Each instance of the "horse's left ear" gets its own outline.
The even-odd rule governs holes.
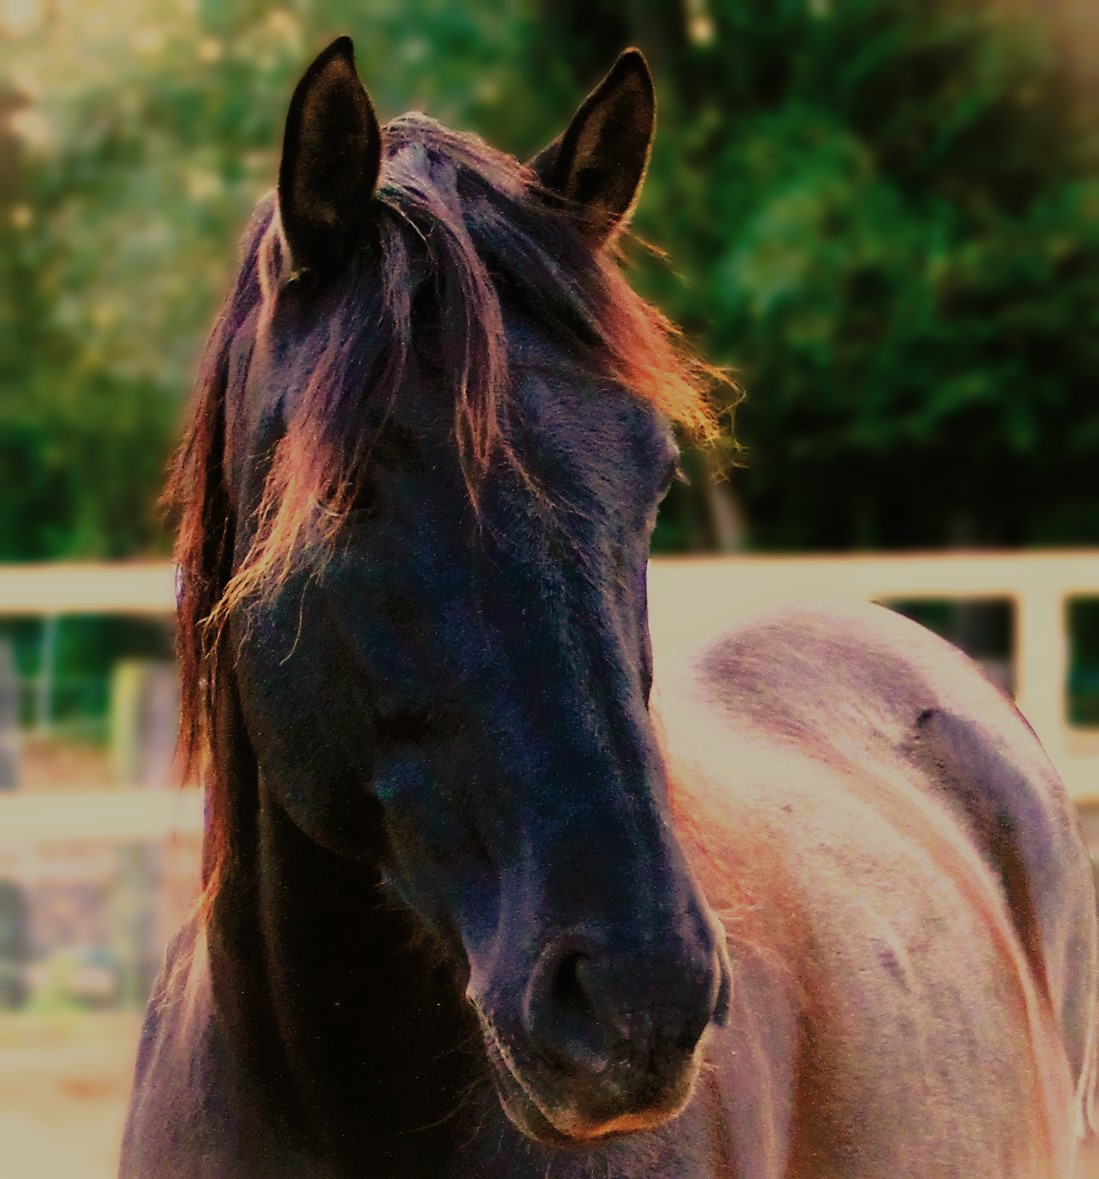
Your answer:
[[[655,93],[651,73],[642,52],[630,48],[622,53],[609,72],[580,106],[566,130],[528,163],[546,189],[563,197],[580,210],[596,241],[603,243],[625,224],[638,198],[650,157],[655,127]]]
[[[294,91],[287,118],[278,181],[279,210],[294,269],[326,269],[338,264],[353,246],[369,214],[380,171],[382,140],[375,109],[356,71],[352,41],[343,36],[327,47],[310,66]]]

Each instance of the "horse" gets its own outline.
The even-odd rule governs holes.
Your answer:
[[[314,60],[291,98],[275,192],[260,202],[244,235],[237,274],[212,332],[167,494],[177,507],[183,752],[208,784],[200,902],[170,944],[143,1023],[119,1172],[126,1179],[603,1177],[821,1179],[1066,1176],[1095,1119],[1097,934],[1090,867],[1068,795],[1025,720],[962,654],[881,606],[777,610],[719,636],[655,680],[645,595],[649,543],[659,502],[678,473],[677,429],[706,435],[711,371],[625,280],[619,250],[647,168],[655,124],[653,79],[640,52],[626,51],[555,140],[526,165],[416,113],[380,125],[344,37]]]

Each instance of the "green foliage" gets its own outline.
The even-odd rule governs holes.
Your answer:
[[[658,168],[641,221],[691,277],[692,290],[664,297],[718,358],[734,362],[750,395],[738,418],[748,468],[734,479],[760,547],[852,547],[1096,540],[1099,521],[1089,490],[1096,420],[1093,392],[1099,375],[1099,179],[1094,146],[1072,123],[1073,96],[1045,25],[995,16],[992,8],[900,0],[818,5],[747,3],[713,4],[714,37],[669,66],[683,84],[669,89],[700,96],[690,114],[677,106],[670,134],[686,151]]]
[[[301,0],[288,4],[116,0],[74,7],[9,41],[0,100],[0,559],[127,554],[165,545],[151,508],[202,338],[229,275],[235,239],[255,199],[272,183],[287,96],[309,56],[337,31],[355,35],[362,72],[384,118],[416,106],[524,156],[550,138],[625,43],[639,43],[655,65],[662,127],[636,229],[670,255],[671,267],[635,250],[639,283],[717,360],[734,365],[749,396],[738,417],[747,465],[732,476],[756,546],[795,547],[1099,540],[1099,507],[1089,488],[1099,449],[1099,165],[1052,7],[930,0],[517,0],[454,5],[446,0]],[[674,499],[658,540],[673,549],[713,536],[704,495]]]

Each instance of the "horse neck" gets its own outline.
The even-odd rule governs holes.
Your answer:
[[[207,922],[214,1004],[246,1072],[252,1077],[274,1121],[330,1151],[347,1155],[348,1169],[363,1165],[362,1151],[392,1159],[394,1173],[416,1173],[460,1126],[459,1112],[466,1094],[483,1076],[478,1031],[462,997],[453,968],[407,910],[384,893],[379,864],[329,853],[306,837],[286,814],[270,784],[257,778],[234,796],[251,814],[236,815],[229,867]]]

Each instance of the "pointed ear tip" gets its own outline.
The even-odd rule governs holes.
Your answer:
[[[302,93],[307,93],[322,79],[332,79],[344,76],[352,81],[356,90],[360,91],[365,100],[369,116],[377,129],[378,121],[372,101],[359,75],[355,56],[353,39],[348,35],[340,35],[320,52],[306,71],[299,83],[298,90]]]
[[[641,91],[649,103],[655,107],[656,100],[654,79],[647,61],[640,49],[632,47],[621,52],[603,85],[623,86],[636,92]]]
[[[312,76],[336,63],[349,67],[354,71],[356,67],[353,41],[350,36],[342,35],[331,42],[317,54],[307,73]]]
[[[616,63],[616,67],[622,69],[628,68],[642,74],[651,80],[651,69],[643,52],[638,47],[627,47],[619,56]]]

